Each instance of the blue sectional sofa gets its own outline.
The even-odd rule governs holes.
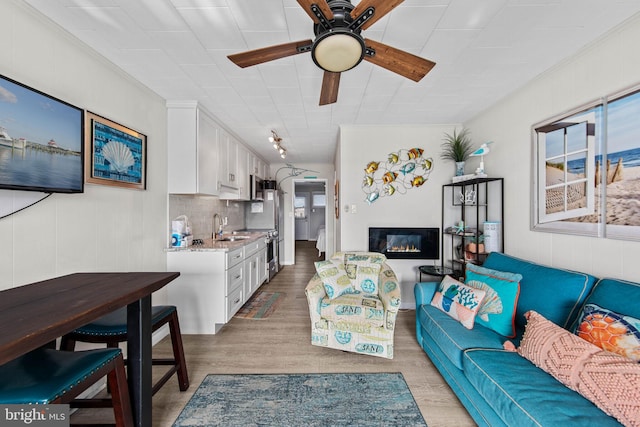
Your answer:
[[[567,387],[517,353],[504,350],[503,343],[508,339],[476,323],[471,330],[430,304],[438,283],[427,282],[415,284],[417,340],[477,424],[481,426],[562,426],[620,426],[620,422],[606,414],[592,403]],[[598,279],[587,274],[543,266],[499,253],[491,253],[483,266],[490,269],[521,274],[520,291],[516,313],[516,338],[510,340],[517,346],[523,334],[526,321],[524,313],[533,309],[564,329],[573,330],[583,304],[591,302],[614,311],[640,318],[640,284],[610,279]]]

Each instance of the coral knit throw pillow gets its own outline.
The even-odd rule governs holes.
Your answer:
[[[606,413],[627,426],[640,427],[640,364],[622,356],[605,351],[547,320],[536,311],[529,311],[525,316],[528,320],[521,344],[517,351],[524,357],[568,387],[584,396]]]

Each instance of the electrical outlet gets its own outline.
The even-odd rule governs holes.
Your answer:
[[[228,225],[228,217],[226,216],[224,217],[223,218],[223,223],[225,226]]]
[[[352,214],[356,214],[357,212],[357,206],[356,204],[352,204],[351,207],[351,212]]]

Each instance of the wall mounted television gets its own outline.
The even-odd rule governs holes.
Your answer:
[[[82,193],[84,189],[84,111],[66,102],[48,95],[4,76],[0,75],[0,189],[35,191],[49,193]]]

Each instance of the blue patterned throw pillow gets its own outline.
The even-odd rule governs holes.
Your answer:
[[[503,336],[511,338],[515,337],[515,317],[522,275],[518,274],[493,270],[468,263],[466,267],[466,284],[478,289],[484,290],[486,294],[477,313],[475,322],[493,330]]]

